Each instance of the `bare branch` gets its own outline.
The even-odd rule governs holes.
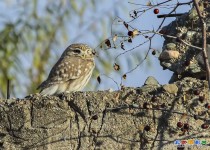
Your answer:
[[[206,68],[206,77],[208,81],[209,87],[210,89],[210,70],[208,58],[207,54],[206,43],[206,23],[204,19],[204,16],[203,16],[199,7],[198,2],[197,0],[193,0],[194,4],[200,20],[202,24],[202,42],[203,40],[202,47],[203,55]]]
[[[153,32],[155,33],[169,38],[177,39],[181,42],[190,47],[200,50],[202,50],[202,48],[191,44],[186,42],[186,41],[183,40],[175,36],[168,35],[166,34],[162,34],[158,32]]]
[[[180,14],[167,14],[157,15],[157,18],[161,18],[170,17],[175,17],[183,15],[183,13],[178,13]]]

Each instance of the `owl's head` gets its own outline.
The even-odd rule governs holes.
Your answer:
[[[77,44],[73,44],[67,47],[62,56],[70,56],[81,57],[85,59],[88,58],[92,58],[94,57],[94,53],[92,49],[93,48],[90,48],[87,44],[83,44],[79,43]]]

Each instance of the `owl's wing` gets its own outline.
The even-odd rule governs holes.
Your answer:
[[[93,66],[89,64],[93,62],[79,58],[80,57],[72,57],[70,58],[66,57],[64,58],[60,58],[56,64],[54,66],[50,72],[50,73],[46,81],[43,82],[38,88],[42,89],[48,87],[52,85],[63,83],[67,81],[79,78],[81,76],[86,73],[89,69],[90,68],[86,69],[88,66]]]

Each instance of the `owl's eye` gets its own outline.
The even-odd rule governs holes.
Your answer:
[[[75,53],[78,54],[82,53],[81,52],[81,50],[77,49],[76,49],[72,51]]]

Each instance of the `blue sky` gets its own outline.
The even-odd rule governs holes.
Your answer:
[[[127,75],[127,79],[123,82],[126,86],[131,86],[138,87],[143,85],[145,80],[149,76],[153,76],[157,79],[160,84],[167,84],[172,75],[172,72],[168,70],[163,70],[159,63],[158,57],[154,57],[150,52],[149,56],[149,60],[152,66],[148,67],[146,60],[143,64],[130,74]],[[140,30],[148,30],[157,29],[163,19],[158,19],[156,15],[153,13],[153,9],[151,9],[151,10],[142,15],[142,16],[131,23],[132,26]],[[146,44],[142,46],[133,51],[135,53],[128,53],[125,55],[121,57],[121,62],[122,61],[124,65],[122,67],[123,71],[126,72],[132,68],[137,64],[138,64],[138,60],[133,66],[127,66],[126,63],[126,58],[129,57],[133,57],[133,58],[139,53],[143,58],[148,49],[148,45]],[[127,21],[132,20],[129,16],[129,11],[131,11],[140,7],[137,5],[128,4],[127,1],[123,1],[125,4],[122,6],[126,6],[125,12],[123,9],[119,9],[116,14],[120,17]],[[162,46],[165,39],[157,35],[153,38],[152,47],[157,50],[161,51]],[[166,14],[170,12],[172,10],[173,6],[170,8],[166,7],[162,8],[156,7],[160,10],[159,14]],[[182,13],[187,12],[190,8],[190,6],[182,6],[177,9],[177,13]],[[115,87],[115,83],[111,82],[109,84],[105,84],[99,87],[99,89],[103,90],[104,89]],[[133,39],[134,43],[129,46],[131,47],[127,47],[128,49],[136,46],[137,45],[141,42],[141,38]],[[111,72],[111,77],[112,77],[119,82],[121,82],[120,81],[119,77],[115,77],[117,76],[115,72]],[[164,25],[168,25],[171,21],[175,20],[175,18],[169,18],[165,21]],[[145,4],[149,1],[145,0],[141,0],[141,4]],[[170,3],[167,4],[177,4],[175,3],[179,1],[176,1],[175,0]],[[161,1],[155,0],[153,4],[157,2],[163,2]],[[189,1],[183,0],[179,2],[187,2]],[[108,3],[107,5],[103,5],[103,7],[108,7]],[[107,28],[110,28],[110,25],[107,25]],[[135,2],[140,2],[138,1],[132,1]],[[115,54],[113,53],[113,55],[117,55]]]
[[[111,36],[111,25],[112,20],[109,18],[113,19],[118,16],[119,17],[126,21],[132,20],[129,16],[129,12],[142,6],[130,4],[127,2],[133,2],[145,4],[149,1],[147,0],[129,0],[102,0],[100,1],[96,1],[96,7],[95,8],[90,5],[89,4],[82,19],[77,15],[72,15],[71,21],[67,21],[68,31],[66,31],[69,36],[67,40],[62,42],[58,45],[54,46],[54,49],[52,49],[53,56],[52,63],[47,66],[49,71],[58,59],[65,48],[72,43],[86,43],[94,48],[103,40]],[[153,76],[157,79],[160,84],[167,84],[172,74],[173,73],[167,70],[163,70],[159,63],[159,60],[150,53],[148,59],[139,67],[134,71],[127,75],[127,79],[122,82],[126,86],[130,86],[137,87],[142,86],[144,82],[148,76]],[[108,75],[119,83],[121,80],[120,76],[124,73],[133,68],[140,61],[139,57],[143,58],[148,50],[148,44],[146,44],[119,58],[119,62],[121,62],[121,67],[122,73],[121,75],[114,70]],[[139,30],[150,30],[157,29],[163,19],[158,19],[156,15],[153,12],[153,8],[145,13],[139,18],[130,23],[133,27]],[[8,18],[4,18],[0,17],[2,20],[6,19],[15,20],[16,16],[16,10],[21,9],[31,9],[29,8],[22,8],[17,5],[23,1],[19,0],[8,0],[6,4],[0,2],[1,15],[8,16]],[[101,76],[102,80],[98,90],[105,90],[110,88],[117,89],[115,83],[111,80],[105,77]],[[174,0],[168,4],[172,6],[172,7],[167,6],[163,7],[156,7],[160,10],[159,14],[166,14],[170,12],[173,8],[174,4],[178,2],[189,2],[186,0]],[[156,34],[152,41],[152,47],[157,50],[161,51],[164,39]],[[108,51],[113,57],[113,59],[107,59],[111,66],[114,64],[114,58],[119,54],[124,51],[120,49],[112,49]],[[143,41],[142,37],[138,37],[133,39],[133,43],[124,45],[127,49],[134,47]],[[43,0],[39,0],[39,15],[42,15],[42,7],[50,1]],[[177,9],[177,13],[181,13],[189,11],[190,6],[182,6]],[[33,56],[24,56],[22,60],[28,63],[25,63],[25,68],[29,68],[33,65],[28,62],[28,58]],[[117,25],[112,26],[112,28],[115,30],[119,30],[125,33],[127,32],[123,26]],[[168,24],[176,18],[169,18],[164,22],[164,26]],[[162,2],[162,0],[151,0],[152,4],[156,4]],[[78,7],[82,9],[82,3],[78,1]],[[100,74],[104,73],[104,68],[100,67]],[[20,93],[25,93],[26,89],[22,88]],[[128,61],[133,61],[132,65],[128,66]],[[104,57],[103,55],[103,51],[100,52],[100,57]],[[148,68],[148,61],[151,64]],[[88,90],[94,90],[92,89],[85,89]],[[22,97],[22,94],[18,95]],[[46,73],[46,78],[48,75]]]

